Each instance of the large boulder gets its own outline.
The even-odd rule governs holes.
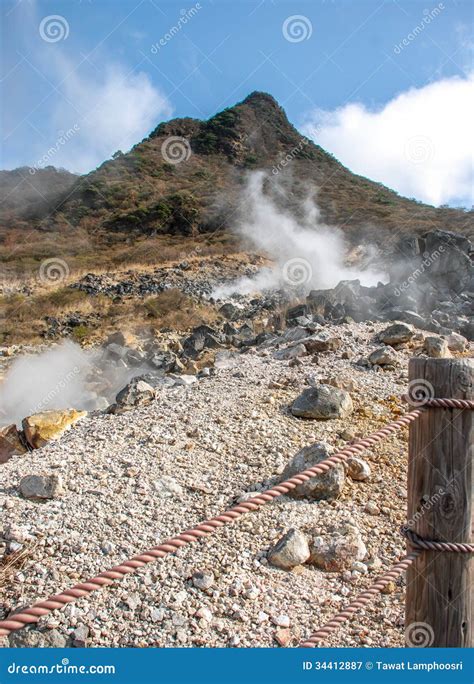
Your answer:
[[[273,357],[277,360],[289,360],[302,357],[307,355],[307,350],[304,344],[299,343],[274,352]]]
[[[468,347],[468,343],[467,339],[463,336],[459,334],[454,332],[449,335],[446,339],[447,344],[450,351],[457,352],[464,352]]]
[[[301,484],[289,492],[289,496],[296,498],[305,498],[313,500],[329,500],[338,498],[342,491],[345,478],[345,471],[342,464],[338,464],[323,474],[316,476]],[[287,465],[282,474],[282,481],[290,479],[299,473],[318,464],[322,461],[330,457],[331,452],[326,444],[322,442],[317,442],[302,449],[293,457]]]
[[[12,456],[26,453],[27,449],[22,437],[15,424],[11,424],[0,429],[0,464],[8,461]]]
[[[391,268],[390,279],[395,283],[402,282],[420,290],[427,286],[442,294],[455,295],[468,291],[473,282],[474,266],[471,261],[472,245],[469,239],[463,235],[448,231],[438,230],[433,230],[419,236],[405,238],[397,245],[397,255],[403,254],[403,258],[394,260],[394,264]]]
[[[39,448],[51,441],[56,441],[77,422],[87,415],[87,411],[78,411],[74,409],[66,409],[62,410],[50,410],[31,415],[23,419],[22,423],[23,429],[27,442],[34,448]]]
[[[300,396],[296,398],[291,407],[291,412],[294,416],[313,419],[324,420],[339,418],[344,418],[351,414],[353,410],[353,404],[349,393],[344,390],[333,387],[329,385],[320,384],[305,390]]]
[[[355,561],[361,561],[365,558],[367,551],[359,530],[355,525],[348,523],[344,523],[339,526],[331,529],[320,531],[315,529],[310,538],[309,544],[311,554],[308,562],[323,570],[337,572],[350,568]]]

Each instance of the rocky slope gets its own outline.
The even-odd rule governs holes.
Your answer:
[[[413,354],[429,353],[431,336],[404,324],[392,325],[367,323],[292,326],[279,335],[260,339],[235,351],[213,349],[212,334],[204,331],[182,342],[186,353],[208,364],[199,372],[189,369],[180,382],[158,382],[124,398],[121,409],[84,417],[60,439],[30,453],[13,456],[2,468],[0,506],[3,510],[0,577],[4,599],[0,615],[90,576],[189,527],[282,480],[306,458],[320,458],[345,442],[380,428],[404,410],[399,397],[407,388],[407,360]],[[38,628],[24,630],[10,637],[11,646],[291,646],[331,616],[401,554],[405,546],[398,530],[405,518],[406,482],[406,433],[402,431],[372,449],[337,474],[295,498],[284,496],[214,535],[128,577],[124,582],[41,620]],[[402,646],[404,582],[402,578],[344,630],[330,638],[329,645]],[[447,340],[443,354],[467,355],[466,345],[455,336]],[[317,443],[316,455],[298,455],[302,448]],[[301,396],[309,407],[305,419],[300,416]],[[114,353],[119,344],[109,341]]]
[[[331,224],[342,225],[349,238],[360,242],[364,232],[376,238],[387,232],[417,232],[437,228],[467,232],[472,231],[472,214],[454,209],[437,209],[400,196],[382,185],[353,174],[323,149],[300,134],[289,122],[283,110],[269,94],[254,92],[240,103],[205,121],[177,119],[161,124],[146,138],[125,154],[119,153],[96,170],[80,178],[53,211],[49,209],[29,222],[29,227],[55,231],[81,229],[105,237],[118,231],[125,235],[166,233],[186,235],[230,228],[237,209],[241,184],[247,171],[257,169],[268,170],[271,182],[284,176],[288,165],[292,172],[286,176],[285,208],[298,212],[303,198],[310,192],[316,191],[323,219]]]

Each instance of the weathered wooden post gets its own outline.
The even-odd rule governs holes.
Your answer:
[[[410,427],[408,477],[408,526],[424,539],[446,542],[473,543],[473,498],[474,470],[473,466],[474,410],[428,408]],[[474,647],[473,607],[474,561],[471,554],[424,551],[407,571],[407,584],[405,633],[407,646],[460,647]],[[417,387],[429,398],[474,399],[474,359],[432,359],[412,358],[409,365],[410,393]]]

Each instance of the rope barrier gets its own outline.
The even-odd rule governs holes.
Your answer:
[[[399,577],[413,562],[421,553],[421,551],[414,551],[406,556],[393,566],[383,575],[378,578],[368,589],[363,592],[351,603],[343,610],[337,614],[299,645],[300,648],[305,648],[314,647],[321,641],[327,639],[330,634],[334,632],[345,622],[354,616],[357,611],[364,607],[383,590],[385,586]]]
[[[180,548],[214,532],[218,529],[251,511],[257,510],[267,503],[287,493],[299,485],[318,475],[322,474],[351,457],[360,453],[416,420],[429,406],[440,408],[463,408],[474,409],[474,401],[469,401],[450,399],[429,399],[422,406],[411,411],[372,434],[349,445],[318,464],[242,503],[144,552],[82,583],[77,584],[65,591],[38,602],[0,622],[0,637],[5,636],[28,625],[38,622],[40,618],[101,588],[121,580],[127,575],[158,559],[177,552]],[[331,628],[329,634],[341,623],[340,616],[344,616],[342,622],[349,618],[359,607],[357,601],[362,601],[361,606],[365,605],[376,594],[393,578],[384,579],[394,571],[396,578],[416,557],[421,551],[414,551],[396,565],[357,600],[346,609],[348,617],[342,613],[335,617],[328,625],[335,621],[335,626]],[[313,634],[305,644],[313,641]],[[379,582],[383,583],[378,590]]]
[[[402,535],[406,537],[415,550],[416,549],[426,551],[447,552],[470,553],[474,553],[474,544],[446,542],[439,542],[430,540],[426,540],[409,528],[402,526],[401,531]]]

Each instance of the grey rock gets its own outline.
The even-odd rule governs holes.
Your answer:
[[[52,475],[29,475],[25,476],[20,480],[19,489],[20,493],[24,498],[35,501],[57,498],[64,493],[62,478],[58,475],[54,474]]]
[[[342,342],[341,338],[333,336],[319,334],[319,335],[312,337],[305,341],[305,346],[308,353],[325,352],[335,351],[342,346]]]
[[[446,340],[448,347],[450,351],[459,352],[463,352],[468,348],[468,343],[467,339],[463,336],[454,332],[447,336]]]
[[[426,355],[430,357],[437,358],[447,358],[451,356],[447,341],[441,337],[430,336],[425,338],[423,350]]]
[[[306,562],[310,556],[310,551],[307,538],[300,530],[292,528],[279,540],[275,546],[271,548],[268,554],[268,560],[271,565],[284,569],[289,570],[296,566]]]
[[[399,358],[396,352],[392,347],[388,346],[384,346],[379,348],[375,350],[369,355],[368,360],[372,365],[378,365],[380,366],[389,365],[393,366],[398,364]]]
[[[67,641],[66,637],[61,634],[55,629],[44,631],[40,631],[34,628],[27,628],[14,632],[9,637],[9,646],[12,648],[62,648],[66,647]]]
[[[116,403],[111,412],[118,413],[122,413],[132,409],[138,406],[142,406],[150,404],[153,400],[155,396],[155,391],[153,387],[140,377],[136,377],[116,395]]]
[[[301,484],[289,492],[289,496],[296,498],[307,498],[313,500],[329,500],[338,498],[342,491],[345,478],[345,472],[342,464],[338,464],[321,475],[316,476]],[[281,477],[283,481],[291,478],[298,473],[303,471],[316,465],[322,461],[330,457],[331,452],[326,444],[319,442],[303,448],[293,457],[284,470]]]
[[[357,481],[367,481],[371,476],[371,470],[369,464],[365,461],[357,457],[350,457],[347,462],[347,473],[352,480]]]
[[[307,351],[304,344],[296,344],[296,345],[274,352],[273,357],[277,360],[289,360],[298,358],[307,355]]]
[[[154,481],[154,487],[156,494],[159,498],[172,498],[176,497],[180,498],[183,494],[183,490],[181,486],[175,479],[169,476],[164,476]]]
[[[214,585],[214,575],[210,572],[198,572],[193,573],[192,579],[193,585],[197,588],[204,590],[208,589]]]
[[[309,563],[314,565],[322,570],[338,572],[350,568],[355,561],[362,561],[366,556],[367,550],[357,527],[348,523],[343,524],[321,535],[313,533],[310,539],[310,556]]]
[[[337,418],[344,418],[351,414],[353,410],[353,404],[349,393],[344,390],[333,387],[329,385],[321,384],[307,389],[292,403],[291,412],[294,416],[305,418],[312,418],[320,420],[327,420]]]

